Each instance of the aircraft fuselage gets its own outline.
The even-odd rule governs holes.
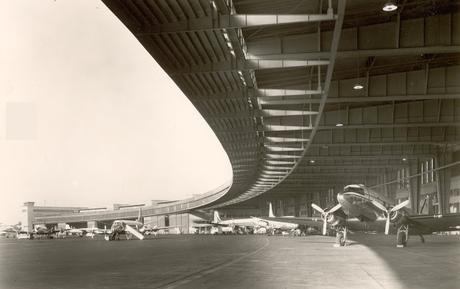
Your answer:
[[[356,218],[361,221],[368,222],[373,222],[380,218],[384,218],[384,212],[373,203],[377,202],[387,207],[390,203],[374,192],[369,190],[364,187],[356,185],[357,186],[347,186],[343,192],[338,193],[337,198],[338,202],[340,203],[345,214],[350,218]]]

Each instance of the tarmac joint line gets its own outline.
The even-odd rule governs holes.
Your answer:
[[[180,286],[182,286],[192,281],[213,273],[230,266],[256,254],[265,249],[269,244],[269,240],[267,237],[265,240],[265,244],[261,247],[250,253],[244,254],[244,255],[230,261],[222,263],[216,266],[214,264],[211,268],[202,270],[186,276],[177,280],[171,282],[161,286],[155,288],[160,289],[174,289]]]

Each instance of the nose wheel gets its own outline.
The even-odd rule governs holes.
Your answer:
[[[341,226],[337,228],[336,237],[336,241],[334,245],[334,247],[341,247],[346,246],[347,242],[347,231],[348,231],[346,226]]]

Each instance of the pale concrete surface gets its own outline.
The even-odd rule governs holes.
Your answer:
[[[334,238],[319,236],[297,237],[237,236],[162,236],[155,240],[107,242],[100,240],[77,239],[65,240],[0,240],[0,289],[31,288],[341,288],[460,288],[460,238],[456,236],[428,236],[425,245],[413,236],[407,248],[401,249],[395,248],[395,237],[379,235],[356,235],[351,236],[355,241],[345,248],[332,248]]]

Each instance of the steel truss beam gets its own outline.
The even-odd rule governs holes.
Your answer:
[[[249,98],[256,97],[262,99],[265,97],[287,97],[291,96],[304,97],[318,96],[322,94],[322,90],[309,90],[287,89],[265,89],[249,88],[245,87],[240,90],[231,91],[212,94],[202,94],[193,96],[192,101],[195,103],[217,100],[245,100]]]
[[[271,69],[304,67],[313,66],[324,66],[329,64],[329,60],[241,60],[231,59],[233,60],[216,63],[211,63],[204,65],[190,66],[167,71],[170,75],[187,74],[205,73],[228,72],[239,72],[253,70]]]
[[[326,21],[331,21],[337,19],[337,15],[330,13],[326,14],[264,14],[230,14],[222,15],[222,14],[207,16],[189,20],[157,25],[142,29],[135,33],[136,36],[146,36],[164,33],[174,33],[198,31],[207,31],[229,29],[234,29],[250,27],[266,26],[295,23],[302,23]]]
[[[420,95],[402,95],[380,96],[373,96],[351,97],[332,97],[328,98],[327,103],[330,104],[334,103],[375,102],[407,101],[424,100],[447,99],[460,99],[460,94],[424,94]],[[297,98],[291,98],[283,96],[274,96],[270,97],[258,97],[259,103],[263,105],[286,105],[309,104],[314,104],[321,103],[319,99],[310,98],[304,97],[306,98],[295,97]]]
[[[263,109],[261,110],[243,111],[235,113],[229,113],[225,114],[223,113],[212,115],[205,117],[208,119],[226,119],[247,118],[261,117],[268,118],[294,116],[313,115],[317,115],[318,113],[317,111],[299,110],[274,109],[273,109]]]
[[[454,45],[449,45],[447,46],[430,46],[416,47],[402,48],[380,49],[357,50],[341,51],[337,51],[337,59],[364,57],[395,56],[433,54],[460,53],[460,46]],[[329,58],[330,52],[325,51],[321,52],[288,53],[257,55],[253,54],[250,49],[248,51],[249,59],[268,60],[281,60],[285,59],[294,60],[322,59]]]
[[[328,125],[318,126],[320,130],[343,129],[362,129],[385,128],[403,128],[426,127],[439,127],[456,126],[460,126],[460,122],[424,122],[420,123],[405,123],[383,124],[365,124],[359,125],[349,124],[345,124],[342,126],[338,127],[334,125]]]
[[[387,128],[413,128],[436,127],[455,127],[460,126],[460,122],[424,122],[420,123],[400,123],[390,124],[386,123],[378,124],[344,124],[343,126],[327,125],[322,125],[317,127],[318,130],[332,130],[355,129],[364,129]],[[308,125],[273,125],[267,124],[263,126],[254,127],[250,128],[241,127],[237,127],[225,129],[215,128],[214,131],[221,133],[253,132],[257,131],[262,132],[292,132],[310,131],[314,129],[314,126]],[[278,138],[282,139],[282,136],[278,136]]]

